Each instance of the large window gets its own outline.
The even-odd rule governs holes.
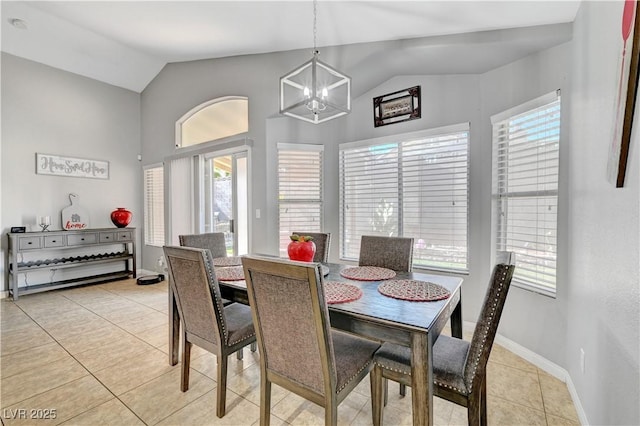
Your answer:
[[[161,164],[147,167],[144,168],[144,224],[145,244],[162,247],[165,243],[164,222],[164,176],[163,167]]]
[[[344,144],[340,145],[340,258],[347,260],[356,260],[359,256],[361,235],[400,236],[415,238],[413,266],[442,270],[467,271],[468,179],[468,156],[469,124],[462,124],[409,134]]]
[[[323,145],[278,144],[278,162],[279,218],[280,254],[286,257],[290,234],[295,231],[322,232],[322,212],[323,188],[322,181],[323,159]]]
[[[554,92],[492,117],[494,153],[494,170],[493,187],[495,207],[496,241],[497,249],[516,252],[516,269],[514,275],[514,284],[547,294],[555,294],[556,282],[558,179],[561,105],[559,92]]]
[[[183,116],[176,124],[176,147],[187,147],[248,132],[248,98],[239,96],[229,96],[209,101],[194,108]]]

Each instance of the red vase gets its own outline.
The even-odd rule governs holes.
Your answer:
[[[308,262],[312,262],[316,251],[316,247],[314,241],[291,241],[288,246],[288,255],[291,261],[292,260]]]
[[[127,226],[131,221],[133,216],[131,212],[125,208],[118,208],[112,212],[110,217],[114,225],[119,228],[123,228]]]

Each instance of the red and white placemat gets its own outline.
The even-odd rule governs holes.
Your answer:
[[[232,266],[230,267],[224,267],[215,269],[216,276],[219,281],[233,281],[244,280],[244,272],[242,266]]]
[[[450,296],[450,292],[443,286],[431,282],[412,280],[391,280],[381,283],[378,287],[378,291],[382,294],[386,296],[398,299],[413,301],[435,301],[445,299]]]
[[[221,257],[213,259],[213,265],[217,267],[238,266],[242,266],[242,261],[240,256],[231,256],[229,257]]]
[[[361,266],[357,267],[347,268],[340,272],[340,275],[349,279],[363,281],[375,281],[391,279],[396,276],[395,271],[385,268],[370,266]]]
[[[324,281],[324,285],[325,299],[328,304],[333,304],[344,303],[354,301],[362,297],[362,290],[354,285],[350,284],[333,281]]]

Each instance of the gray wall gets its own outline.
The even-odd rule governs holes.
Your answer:
[[[51,229],[61,229],[60,211],[69,204],[69,192],[78,194],[80,204],[88,210],[91,228],[114,227],[110,220],[110,212],[117,207],[128,207],[134,214],[131,226],[143,227],[140,164],[137,159],[140,147],[140,98],[136,93],[10,55],[2,53],[1,71],[2,97],[2,169],[2,232],[4,236],[11,226],[26,226],[28,230],[41,230],[36,224],[37,216],[50,215],[52,222]],[[106,180],[40,175],[35,174],[35,153],[42,153],[110,161],[110,179]],[[1,290],[7,290],[3,265]],[[5,236],[2,240],[3,255],[6,251],[7,241]]]

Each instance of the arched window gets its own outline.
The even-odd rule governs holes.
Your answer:
[[[195,107],[178,120],[176,124],[176,147],[181,148],[191,146],[248,132],[248,98],[240,96],[228,96],[209,101]]]

